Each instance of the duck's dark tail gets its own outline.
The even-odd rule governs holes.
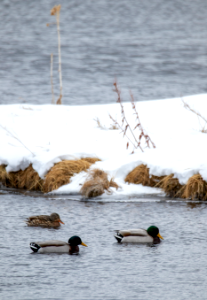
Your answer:
[[[123,238],[123,236],[118,232],[120,231],[116,230],[116,235],[114,235],[114,236],[118,242],[118,243],[122,243],[121,242]]]
[[[31,242],[30,244],[30,248],[34,251],[32,252],[39,252],[37,251],[41,248],[38,244]]]

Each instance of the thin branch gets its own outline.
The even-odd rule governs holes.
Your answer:
[[[130,129],[132,135],[138,145],[138,142],[131,127],[128,122],[126,118],[125,112],[124,111],[124,107],[122,103],[120,95],[121,93],[119,89],[118,88],[117,83],[115,80],[114,87],[115,87],[114,91],[117,93],[118,97],[117,101],[120,105],[121,106],[122,122],[122,127],[125,121],[127,125],[127,126],[124,131],[124,136],[126,133],[127,128],[129,128],[129,131]],[[140,149],[142,150],[143,153],[143,150],[140,145]]]
[[[109,116],[114,123],[121,131],[122,133],[123,131],[123,129],[119,123],[114,119],[113,118],[110,114]],[[133,142],[128,136],[125,132],[125,134],[126,138],[130,141],[134,148],[137,148],[135,144]],[[143,151],[141,148],[142,152],[143,152]],[[127,147],[128,149],[128,146]]]
[[[189,104],[188,104],[181,98],[182,101],[184,105],[184,109],[185,108],[190,111],[197,115],[199,123],[200,123],[200,119],[198,118],[201,118],[205,123],[205,125],[207,125],[207,121],[206,118],[201,115],[201,114],[190,107]],[[205,126],[204,126],[201,131],[201,132],[206,133]]]
[[[23,144],[23,147],[29,151],[34,157],[35,155],[22,141],[14,135],[12,134],[14,133],[12,133],[5,127],[0,124],[0,127],[4,130],[12,137],[18,141],[22,146]]]
[[[126,117],[123,104],[122,103],[121,96],[121,92],[117,85],[117,83],[115,80],[114,87],[114,91],[116,92],[118,97],[117,102],[120,104],[121,108],[122,122],[121,126],[110,114],[109,116],[117,127],[123,132],[123,136],[126,136],[134,148],[135,149],[140,148],[141,151],[144,152],[141,143],[143,137],[148,148],[149,146],[150,148],[150,143],[155,149],[155,145],[152,141],[148,134],[146,134],[141,124],[137,110],[135,105],[134,98],[131,92],[130,92],[132,108],[136,117],[137,122],[136,126],[132,129]],[[138,138],[135,136],[135,132],[134,131],[138,128],[140,132]],[[127,133],[128,129],[129,130],[134,140],[133,142],[131,138],[130,139]],[[129,146],[129,142],[127,142],[127,150]],[[134,153],[134,151],[131,152]]]
[[[147,147],[151,148],[150,147],[150,143],[152,144],[153,148],[156,148],[155,144],[153,142],[149,136],[145,133],[144,134],[144,130],[140,121],[138,113],[136,109],[136,105],[135,104],[133,95],[131,91],[130,92],[131,102],[133,110],[135,111],[136,117],[136,118],[138,122],[134,129],[136,129],[138,126],[141,132],[139,140],[139,144],[141,141],[142,135],[145,139],[145,143],[146,141]]]

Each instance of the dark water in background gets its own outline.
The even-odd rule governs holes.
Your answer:
[[[1,224],[0,231],[0,299],[91,299],[142,299],[206,299],[206,293],[207,279],[206,275],[207,259],[206,227],[207,217],[206,203],[187,203],[183,201],[173,201],[169,202],[145,198],[146,203],[139,199],[126,199],[128,202],[101,202],[97,201],[92,202],[74,201],[78,196],[50,197],[39,197],[20,194],[12,194],[2,191],[0,195],[0,202],[1,206],[0,217]],[[114,229],[139,227],[146,228],[152,224],[158,225],[164,241],[153,248],[146,245],[122,245],[117,243],[113,237]],[[78,234],[89,247],[80,247],[80,254],[76,256],[52,254],[48,255],[32,254],[28,244],[32,241],[54,239],[66,240],[74,234]],[[53,212],[58,212],[65,223],[59,230],[27,227],[24,221],[28,216]]]
[[[62,66],[63,80],[63,104],[74,104],[113,103],[116,99],[112,89],[115,76],[122,89],[124,100],[129,101],[128,89],[131,89],[137,100],[141,100],[177,97],[184,95],[203,93],[207,92],[207,0],[190,0],[186,1],[178,0],[138,0],[118,1],[100,0],[96,1],[88,0],[74,0],[68,1],[64,0],[60,2],[62,6],[61,15]],[[54,77],[56,100],[59,92],[59,86],[57,58],[57,31],[55,25],[46,28],[46,23],[55,21],[55,17],[50,16],[50,9],[58,2],[50,0],[38,1],[16,1],[2,0],[0,11],[0,103],[7,104],[24,102],[40,104],[51,103],[50,68],[50,54],[54,52]]]
[[[124,299],[206,299],[206,275],[207,259],[206,226],[207,219],[206,204],[190,204],[183,201],[167,202],[154,198],[145,203],[138,199],[125,199],[129,202],[91,202],[75,201],[73,196],[55,197],[32,196],[2,191],[0,195],[0,299]],[[63,104],[74,104],[113,103],[116,98],[112,91],[113,82],[116,77],[122,89],[126,102],[129,98],[128,89],[132,90],[137,99],[146,100],[207,92],[207,1],[155,0],[121,1],[95,0],[77,1],[62,1],[61,23],[63,89]],[[45,104],[51,102],[50,69],[50,54],[54,52],[54,77],[56,98],[58,94],[57,35],[56,26],[46,27],[46,23],[54,21],[55,18],[50,16],[50,9],[58,2],[52,1],[1,1],[0,14],[0,104],[27,103]],[[28,244],[33,240],[58,239],[66,240],[77,233],[89,247],[81,247],[79,256],[57,255],[32,255]],[[159,226],[161,233],[165,239],[162,244],[155,247],[140,245],[118,245],[113,237],[113,229],[142,227],[146,228],[153,223]],[[23,221],[26,217],[37,214],[48,214],[52,212],[58,212],[65,223],[59,230],[36,228],[28,228]]]

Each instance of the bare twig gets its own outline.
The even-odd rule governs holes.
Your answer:
[[[109,116],[114,123],[121,131],[122,133],[124,131],[122,126],[110,115]],[[136,146],[136,144],[134,144],[134,143],[129,137],[126,133],[126,129],[125,131],[125,135],[130,142],[132,144],[134,148],[138,148]],[[129,145],[127,142],[127,149]],[[143,151],[141,147],[142,153]]]
[[[149,136],[145,133],[139,118],[138,112],[137,112],[135,104],[133,95],[131,91],[130,90],[130,94],[131,100],[132,108],[135,112],[137,121],[138,122],[134,129],[134,131],[137,127],[139,128],[141,132],[139,138],[139,145],[141,142],[141,138],[144,137],[148,148],[150,148],[150,143],[152,144],[153,148],[156,148],[155,144],[154,144]]]
[[[198,112],[191,108],[189,104],[188,104],[181,98],[182,101],[184,105],[184,109],[185,108],[190,111],[197,115],[198,119],[198,120],[201,126],[200,119],[198,118],[201,118],[205,123],[205,124],[201,130],[200,131],[204,133],[207,133],[207,130],[205,128],[207,124],[207,119],[204,117]]]
[[[114,83],[115,90],[114,88],[115,93],[116,92],[118,96],[117,102],[119,103],[121,107],[122,121],[122,126],[123,126],[125,122],[126,124],[126,125],[123,131],[123,128],[122,130],[124,134],[125,137],[126,133],[126,132],[129,127],[129,131],[130,130],[133,137],[137,145],[138,143],[138,142],[131,127],[128,122],[125,115],[124,108],[123,104],[122,103],[120,95],[121,95],[121,91],[118,88],[116,80]],[[139,146],[142,151],[143,153],[143,150],[141,146]]]
[[[145,132],[141,124],[137,110],[135,105],[134,98],[131,92],[130,92],[132,107],[135,113],[137,122],[137,123],[133,130],[127,120],[121,98],[121,92],[117,85],[117,83],[115,80],[114,86],[114,90],[117,94],[118,97],[117,102],[120,104],[121,108],[122,122],[121,126],[111,115],[109,115],[112,120],[117,127],[123,132],[123,136],[127,136],[125,137],[130,141],[126,144],[127,150],[129,146],[129,142],[131,143],[134,149],[135,149],[140,148],[141,151],[144,152],[141,143],[143,137],[148,148],[149,146],[150,148],[150,143],[155,149],[155,145],[150,138]],[[127,133],[128,129],[129,129],[134,140],[133,142],[131,138],[130,139]],[[138,128],[140,132],[138,138],[136,136],[134,131]],[[134,150],[133,151],[132,153],[134,153]]]
[[[99,118],[98,117],[95,119],[93,120],[97,123],[97,127],[103,130],[109,130],[107,129],[111,130],[115,130],[119,129],[115,124],[111,124],[111,125],[108,129],[104,124],[103,126]],[[111,119],[111,116],[110,117]]]
[[[22,144],[24,148],[28,150],[34,157],[35,155],[22,141],[14,135],[13,134],[12,132],[11,132],[5,127],[0,124],[0,127],[4,130],[12,137],[17,140],[20,144]]]
[[[106,130],[106,127],[103,125],[101,123],[98,117],[95,119],[94,120],[97,124],[97,126],[98,128]]]

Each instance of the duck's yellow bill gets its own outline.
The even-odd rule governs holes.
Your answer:
[[[86,247],[89,247],[84,243],[83,242],[80,244]]]
[[[57,220],[61,223],[63,224],[65,223],[60,220]]]
[[[162,239],[164,240],[164,239],[158,232],[157,236]]]

